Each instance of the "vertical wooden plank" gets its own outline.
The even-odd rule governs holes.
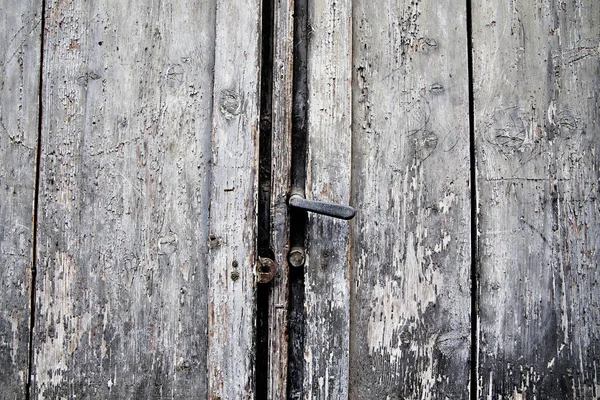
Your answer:
[[[3,399],[24,398],[28,371],[30,324],[31,269],[32,261],[32,225],[38,128],[40,54],[42,5],[40,0],[17,1],[0,4],[0,69],[0,252],[1,278],[0,315],[0,385]]]
[[[214,89],[211,199],[210,206],[209,297],[209,330],[208,357],[209,399],[246,399],[254,397],[254,333],[255,319],[256,209],[260,91],[260,30],[261,4],[259,0],[221,0],[217,3]]]
[[[268,399],[282,399],[286,397],[288,361],[288,315],[289,269],[288,262],[289,238],[289,220],[287,198],[290,191],[291,179],[293,68],[294,0],[278,0],[273,3],[274,11],[273,74],[271,156],[271,247],[280,270],[271,283],[269,306],[269,366]]]
[[[352,199],[358,211],[353,225],[351,289],[352,293],[350,376],[350,397],[363,399],[432,398],[469,398],[471,257],[469,154],[469,118],[466,22],[465,4],[452,1],[422,1],[400,2],[393,0],[371,1],[355,0],[353,27],[353,186]]]
[[[92,2],[47,0],[43,101],[42,152],[39,205],[37,305],[35,332],[34,398],[190,398],[207,396],[207,287],[208,202],[215,2],[195,0],[168,2],[149,0],[133,2],[99,1]]]
[[[348,0],[332,2],[321,0],[309,0],[308,5],[308,21],[311,32],[308,46],[307,65],[308,87],[308,157],[306,187],[306,198],[348,204],[350,199],[351,119],[351,24],[352,2]],[[348,397],[349,323],[349,222],[309,213],[307,236],[307,261],[305,265],[305,352],[304,397],[339,399]]]
[[[594,0],[568,1],[502,2],[473,0],[473,27],[475,114],[480,245],[479,320],[479,396],[489,398],[598,398],[600,394],[598,367],[600,356],[600,317],[598,276],[600,241],[600,204],[598,200],[600,171],[600,3]]]

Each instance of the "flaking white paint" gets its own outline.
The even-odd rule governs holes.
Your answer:
[[[373,298],[378,300],[372,307],[368,325],[368,336],[369,350],[371,354],[377,353],[392,357],[392,362],[399,362],[403,354],[403,348],[398,341],[403,332],[410,334],[417,328],[427,307],[437,302],[437,288],[443,285],[443,276],[434,266],[425,259],[421,245],[415,243],[414,235],[411,231],[408,236],[406,246],[406,258],[404,262],[395,256],[396,270],[395,279],[391,279],[381,283],[373,289]],[[434,334],[427,341],[434,344],[438,335]],[[410,349],[416,353],[426,351],[415,346]],[[361,268],[372,267],[365,264],[366,260],[361,260]]]

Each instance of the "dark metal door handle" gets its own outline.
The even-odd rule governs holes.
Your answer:
[[[342,219],[349,220],[355,216],[355,209],[350,206],[327,202],[306,199],[301,195],[297,194],[293,194],[289,199],[288,203],[290,207],[302,210],[314,212],[320,214]]]

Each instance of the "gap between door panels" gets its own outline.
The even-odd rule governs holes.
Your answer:
[[[255,369],[256,399],[293,397],[301,394],[304,357],[303,350],[304,276],[302,268],[288,268],[288,250],[295,247],[304,248],[306,212],[288,211],[287,202],[291,190],[304,190],[306,154],[306,40],[306,0],[264,0],[262,10],[260,124],[259,151],[259,174],[257,255],[278,263],[278,271],[268,282],[258,284],[257,297]]]
[[[273,255],[271,250],[270,231],[271,156],[272,117],[273,67],[273,0],[263,0],[262,5],[261,60],[260,111],[259,156],[258,208],[257,219],[257,256],[273,259]],[[257,284],[256,301],[255,371],[256,399],[266,399],[268,388],[269,354],[268,330],[269,312],[270,283]]]

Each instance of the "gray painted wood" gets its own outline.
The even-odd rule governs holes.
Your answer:
[[[279,268],[278,273],[270,284],[269,313],[268,317],[269,325],[269,358],[268,399],[285,399],[287,392],[288,348],[288,310],[289,276],[288,256],[289,244],[289,219],[287,201],[291,183],[292,125],[293,66],[294,0],[282,0],[273,2],[274,11],[273,76],[272,111],[271,159],[271,248]]]
[[[600,241],[600,205],[598,201],[600,170],[600,63],[599,56],[600,30],[600,3],[593,0],[573,2],[500,2],[477,0],[473,2],[474,74],[479,236],[479,373],[478,378],[479,396],[493,399],[502,398],[587,399],[600,397],[597,368],[600,357],[600,318],[598,276]]]
[[[0,110],[0,286],[2,294],[0,298],[0,379],[1,397],[7,399],[24,399],[28,370],[32,251],[32,225],[38,128],[41,22],[42,8],[40,0],[29,0],[16,2],[4,2],[0,7]]]
[[[309,199],[348,204],[350,199],[351,115],[351,28],[352,4],[350,0],[332,2],[321,0],[310,0],[308,4],[310,33],[307,58],[308,94],[308,158],[306,184],[306,195]],[[316,398],[340,399],[348,397],[349,325],[350,298],[349,277],[349,222],[309,213],[307,235],[307,261],[305,265],[305,352],[304,397],[308,399]]]
[[[469,398],[471,261],[470,216],[468,86],[466,15],[465,5],[450,1],[418,1],[408,2],[355,0],[353,16],[353,81],[352,202],[358,211],[352,226],[350,385],[350,397],[358,399],[443,398]]]
[[[257,0],[236,1],[232,0],[222,0],[217,3],[212,147],[212,181],[210,187],[210,243],[208,276],[209,280],[209,316],[208,363],[209,399],[244,399],[253,398],[255,394],[254,373],[254,343],[256,275],[256,217],[257,209],[259,118],[260,96],[260,32],[261,3]]]
[[[173,2],[149,1],[129,2],[103,1],[87,2],[47,1],[43,95],[42,152],[39,207],[37,305],[34,345],[35,357],[33,398],[183,398],[207,397],[207,276],[209,181],[215,12],[214,2],[189,0]]]

